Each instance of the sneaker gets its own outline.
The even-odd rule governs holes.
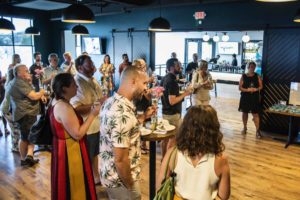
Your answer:
[[[21,164],[20,162],[21,166],[26,167],[30,166],[30,163],[25,159],[26,160],[21,160]]]
[[[0,136],[3,136],[3,134],[1,130],[0,131]]]
[[[148,154],[148,151],[142,149],[141,152],[141,154],[145,155]]]
[[[34,159],[33,156],[29,155],[27,155],[25,159],[25,162],[26,160],[29,164],[29,166],[33,166],[39,162],[39,159]]]

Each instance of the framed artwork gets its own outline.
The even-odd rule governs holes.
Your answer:
[[[218,53],[221,54],[230,55],[234,54],[238,55],[239,53],[239,43],[237,42],[218,42]]]
[[[95,37],[86,36],[82,37],[82,51],[92,55],[94,54],[95,55],[101,54],[101,39],[99,37]]]

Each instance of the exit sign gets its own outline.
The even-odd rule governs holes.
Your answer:
[[[195,12],[194,16],[195,20],[200,20],[205,18],[206,14],[204,11],[197,11],[199,12]]]

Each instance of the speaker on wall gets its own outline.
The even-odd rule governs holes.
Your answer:
[[[105,38],[101,38],[100,40],[101,44],[101,48],[100,51],[101,49],[101,54],[106,54],[107,50],[106,52],[107,44],[107,39]]]

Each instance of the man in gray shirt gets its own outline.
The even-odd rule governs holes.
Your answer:
[[[21,160],[21,166],[32,166],[38,162],[38,160],[33,159],[33,155],[34,145],[28,141],[28,137],[31,127],[36,120],[38,114],[40,109],[39,100],[46,102],[46,99],[44,95],[45,91],[42,89],[36,93],[31,83],[31,75],[30,75],[27,67],[23,64],[19,64],[14,67],[14,73],[15,77],[8,86],[7,90],[9,95],[11,99],[12,113],[12,119],[16,124],[16,128],[20,130],[21,138],[19,142],[19,148]]]
[[[52,80],[55,76],[55,75],[59,73],[63,73],[64,72],[63,69],[60,68],[58,64],[59,60],[58,55],[56,53],[52,53],[48,55],[49,66],[44,69],[43,81],[43,85],[50,85]]]

